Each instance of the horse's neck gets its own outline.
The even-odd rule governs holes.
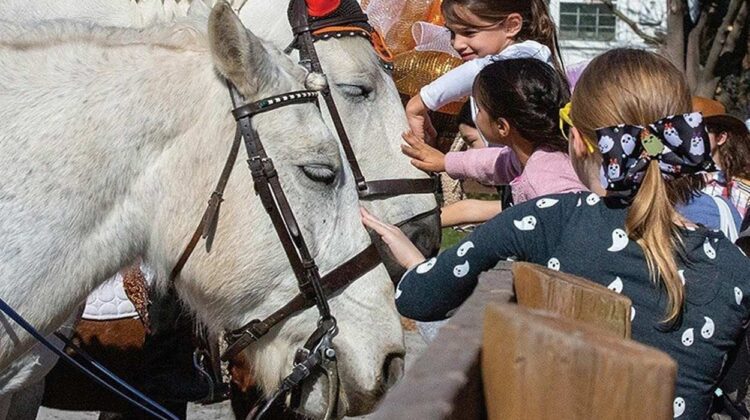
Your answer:
[[[191,2],[171,0],[38,0],[31,1],[24,0],[3,0],[0,4],[0,17],[4,20],[15,22],[35,22],[51,19],[68,19],[93,22],[108,26],[133,27],[143,27],[156,23],[170,22],[177,18],[186,16]]]
[[[0,135],[0,205],[0,233],[3,239],[0,248],[0,295],[38,326],[49,331],[96,286],[147,248],[156,208],[167,201],[182,209],[172,219],[172,229],[187,230],[201,211],[188,205],[210,191],[210,172],[219,173],[225,148],[210,142],[221,134],[231,142],[232,122],[226,111],[230,106],[227,93],[216,76],[207,51],[179,51],[145,45],[109,47],[87,42],[27,49],[0,48],[0,60],[4,75],[0,83],[7,86],[0,91],[0,112],[7,124]],[[0,349],[11,347],[0,341]],[[5,354],[0,350],[0,365]],[[9,335],[0,333],[1,341]]]

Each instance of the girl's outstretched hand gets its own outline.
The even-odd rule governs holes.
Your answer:
[[[421,253],[403,232],[396,226],[382,222],[363,208],[360,208],[363,224],[378,233],[387,245],[399,264],[403,267],[408,269],[424,261],[425,257]]]
[[[402,134],[403,139],[407,144],[401,146],[402,152],[411,158],[411,164],[417,168],[426,172],[445,172],[445,155],[441,152],[420,139],[412,132],[407,132]]]
[[[437,132],[432,124],[428,114],[428,108],[426,107],[419,94],[417,94],[409,100],[405,108],[407,120],[411,132],[413,132],[416,136],[416,137],[432,145],[436,144]]]

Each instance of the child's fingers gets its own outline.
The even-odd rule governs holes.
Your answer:
[[[376,232],[379,236],[383,237],[388,234],[388,230],[384,228],[370,219],[366,218],[363,218],[362,221],[365,226],[371,229]]]
[[[398,229],[393,226],[383,223],[378,220],[371,217],[363,217],[362,220],[363,224],[374,231],[387,243],[397,234],[393,229]]]
[[[362,221],[363,221],[365,225],[371,228],[381,235],[388,234],[395,226],[383,222],[376,217],[371,214],[365,209],[361,208]]]
[[[420,160],[416,159],[412,159],[410,162],[413,166],[425,172],[432,172],[431,166],[428,164]]]
[[[411,118],[413,119],[408,119],[409,131],[415,138],[420,139],[424,138],[424,130],[423,121],[416,118]]]
[[[437,136],[437,132],[433,125],[430,123],[426,128],[425,126],[425,131],[427,131],[428,135],[434,138],[435,137]]]
[[[404,141],[408,144],[413,147],[415,147],[418,145],[423,143],[423,140],[416,136],[412,131],[410,131],[402,133],[402,137]]]
[[[414,148],[410,147],[406,145],[402,145],[401,147],[402,153],[411,158],[418,159],[422,160],[421,159],[423,158],[423,154],[418,150]]]

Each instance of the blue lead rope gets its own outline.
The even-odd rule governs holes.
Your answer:
[[[77,360],[55,346],[42,335],[22,317],[9,306],[4,300],[0,299],[0,310],[8,316],[39,342],[68,363],[77,368],[87,376],[104,387],[150,415],[163,420],[180,420],[178,417],[127,383],[89,356],[62,334],[56,333],[56,336],[83,358],[83,362]],[[95,373],[95,371],[112,381],[111,383]]]

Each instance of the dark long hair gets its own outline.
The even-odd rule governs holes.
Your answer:
[[[443,0],[441,10],[447,22],[471,26],[456,10],[456,6],[461,6],[483,20],[491,22],[501,22],[509,15],[513,13],[519,13],[523,19],[521,31],[516,36],[518,41],[533,40],[548,47],[553,55],[553,61],[555,68],[564,79],[565,72],[560,53],[557,38],[557,28],[551,17],[546,0]]]
[[[480,107],[487,111],[493,120],[504,118],[527,140],[532,143],[534,151],[543,146],[550,150],[567,152],[567,143],[558,126],[559,110],[569,101],[569,94],[566,85],[552,67],[536,59],[528,58],[499,60],[487,66],[479,73],[474,84],[474,95]]]
[[[706,125],[709,132],[719,135],[723,132],[726,132],[728,137],[725,143],[719,147],[720,151],[718,164],[726,174],[728,178],[738,177],[748,179],[750,179],[750,133],[742,121],[728,116],[719,115],[705,118]]]

